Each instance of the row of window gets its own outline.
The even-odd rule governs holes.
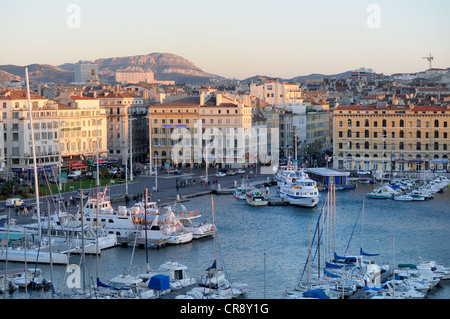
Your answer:
[[[432,135],[428,132],[424,132],[424,133],[419,130],[417,130],[414,135],[414,132],[409,132],[409,138],[428,138],[432,137],[437,138],[447,138],[448,134],[447,132],[442,132],[442,136],[438,130],[435,130]],[[348,129],[346,137],[354,137],[358,138],[362,137],[366,138],[370,138],[370,131],[365,129],[363,137],[360,131],[354,132]],[[405,138],[405,131],[401,130],[397,133],[399,138]],[[388,138],[389,137],[386,130],[382,130],[380,137]],[[344,138],[344,131],[338,131],[338,138]],[[391,138],[396,138],[396,132],[391,132],[390,135]],[[373,138],[377,138],[379,132],[373,132]]]
[[[443,143],[441,144],[437,142],[431,144],[418,142],[414,145],[416,150],[430,150],[430,146],[432,146],[434,150],[441,150],[440,146],[442,146],[442,150],[447,150],[449,144]],[[370,149],[370,142],[360,143],[353,143],[350,141],[346,142],[347,149],[351,149],[355,146],[355,149],[359,149],[363,146],[364,149]],[[405,150],[406,143],[401,142],[397,145],[399,150]],[[380,143],[380,149],[387,149],[387,143]],[[378,143],[372,143],[372,149],[378,149]],[[343,149],[345,144],[346,143],[338,143],[338,148]],[[396,144],[392,142],[391,146],[391,150],[396,150]],[[411,144],[407,144],[409,150],[413,150],[413,144],[409,143]]]
[[[371,127],[369,119],[365,119],[364,124],[365,127]],[[405,127],[405,122],[402,118],[399,121],[399,127]],[[422,120],[418,119],[417,119],[416,123],[416,127],[421,127],[422,125]],[[434,127],[440,127],[439,124],[440,124],[438,119],[434,119]],[[382,127],[387,127],[387,120],[383,119],[381,123]],[[350,127],[352,126],[352,120],[348,118],[347,122],[347,126]],[[359,121],[355,121],[355,125],[356,127],[360,127],[361,122]],[[397,122],[393,121],[391,123],[391,127],[395,128],[396,127],[396,123]],[[378,127],[378,121],[374,121],[373,123],[373,127]],[[430,127],[430,122],[426,121],[425,123],[425,127]],[[339,121],[339,127],[343,127],[343,121]],[[409,120],[409,127],[413,127],[413,122]],[[447,121],[443,121],[443,127],[447,127]]]

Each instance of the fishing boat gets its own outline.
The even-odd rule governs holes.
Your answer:
[[[266,191],[262,189],[251,187],[246,190],[246,200],[247,204],[254,206],[267,206],[268,204],[268,199],[267,201],[265,197],[266,195]]]

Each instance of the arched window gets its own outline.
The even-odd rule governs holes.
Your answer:
[[[417,130],[416,135],[417,138],[421,138],[421,131],[419,130]]]
[[[440,143],[436,142],[434,144],[434,150],[439,150],[439,144]]]
[[[400,138],[404,138],[404,131],[402,130],[399,131],[399,136]]]
[[[417,142],[416,146],[416,150],[421,150],[421,143],[419,142]]]
[[[352,133],[351,130],[348,130],[347,135],[347,137],[352,137]]]
[[[365,138],[369,138],[369,130],[365,130]]]
[[[369,127],[369,121],[367,118],[365,121],[365,127]]]
[[[402,118],[400,121],[400,127],[404,127],[404,121]]]
[[[439,120],[436,119],[434,122],[435,127],[439,127]]]
[[[439,131],[437,130],[435,130],[434,134],[434,138],[439,138]]]

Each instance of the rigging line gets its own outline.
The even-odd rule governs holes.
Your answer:
[[[316,235],[318,232],[320,223],[320,219],[321,219],[324,212],[324,207],[325,203],[326,202],[322,203],[322,209],[318,217],[315,230],[314,233],[313,238],[311,242],[311,247],[315,241]],[[302,279],[308,263],[310,258],[308,255],[302,274],[300,280]],[[316,251],[313,259],[312,257],[312,260],[315,260],[314,259],[317,253],[317,248],[316,246]]]
[[[31,299],[34,283],[34,282],[36,275],[37,268],[39,257],[41,245],[42,238],[43,236],[41,232],[40,236],[38,250],[36,259],[34,272],[32,280],[32,283],[30,291],[30,299]],[[27,278],[27,274],[25,274],[25,283],[26,285]],[[45,213],[44,211],[43,216],[45,219]]]
[[[350,243],[352,239],[356,226],[359,219],[359,217],[362,211],[362,210],[363,205],[362,207],[361,207],[356,220],[355,219],[355,223],[350,237],[346,248],[344,254],[344,256],[347,252],[349,248]]]
[[[228,280],[230,284],[230,290],[233,294],[232,283],[232,282],[228,273],[226,270],[226,268],[222,253],[221,251],[219,242],[217,242],[219,253],[220,257],[222,261],[224,271],[226,276],[225,276]],[[216,267],[217,269],[217,264]]]

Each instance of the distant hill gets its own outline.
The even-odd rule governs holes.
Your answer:
[[[73,72],[68,71],[55,66],[44,64],[33,64],[28,66],[28,70],[30,81],[33,80],[39,82],[52,82],[60,84],[68,83],[73,81]],[[7,65],[0,65],[0,70],[4,71],[8,73],[19,77],[25,80],[25,66]]]
[[[320,74],[314,73],[309,75],[299,76],[290,79],[278,78],[271,77],[259,75],[247,78],[241,81],[248,83],[255,82],[261,79],[269,79],[282,81],[291,82],[303,82],[309,79],[335,78],[339,78],[348,77],[350,76],[352,71],[347,71],[342,73],[330,75]]]
[[[14,81],[19,81],[23,79],[21,77],[10,73],[3,70],[0,70],[0,83],[2,83]]]
[[[188,60],[180,56],[169,53],[153,53],[146,55],[140,55],[124,57],[101,58],[91,62],[99,64],[99,75],[101,79],[111,83],[114,82],[115,73],[117,70],[150,71],[154,72],[156,80],[172,80],[176,83],[203,83],[212,79],[221,79],[221,76],[216,75],[205,72]],[[75,63],[65,63],[58,66],[54,66],[46,64],[33,64],[28,66],[30,80],[41,82],[52,82],[60,84],[66,84],[74,81],[74,67]],[[0,65],[0,69],[8,74],[25,78],[25,66],[9,65]],[[0,82],[6,82],[10,80],[2,81],[0,77]],[[3,75],[6,79],[6,74]]]
[[[152,53],[147,55],[140,55],[123,57],[103,58],[91,61],[99,65],[99,76],[110,82],[114,82],[115,72],[119,70],[124,70],[144,72],[152,71],[155,74],[155,80],[172,80],[176,83],[203,83],[211,79],[220,79],[220,76],[205,72],[183,57],[169,53]],[[73,71],[74,64],[67,63],[59,66],[61,68],[69,71]]]

